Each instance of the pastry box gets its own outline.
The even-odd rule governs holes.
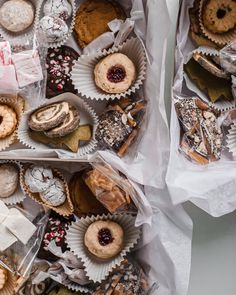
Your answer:
[[[170,127],[171,139],[170,158],[166,180],[173,203],[178,204],[190,200],[196,205],[214,216],[220,216],[235,210],[235,196],[234,192],[235,180],[234,133],[234,114],[235,110],[234,75],[234,37],[230,35],[235,30],[225,28],[223,33],[219,27],[223,21],[216,15],[217,28],[212,28],[209,24],[207,13],[211,1],[181,1],[178,16],[174,55],[175,59],[172,89],[172,98],[171,123]]]

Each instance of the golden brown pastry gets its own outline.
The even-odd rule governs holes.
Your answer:
[[[85,182],[90,189],[99,201],[112,213],[121,210],[125,210],[128,205],[131,201],[129,195],[120,188],[114,181],[107,177],[112,171],[107,167],[99,166],[102,169],[94,169],[86,174],[85,178]],[[106,173],[102,173],[102,171]]]
[[[81,4],[78,10],[76,15],[75,26],[75,31],[77,38],[77,40],[81,48],[85,47],[91,42],[99,36],[104,33],[110,30],[107,24],[111,21],[115,19],[120,19],[124,20],[126,17],[124,12],[120,5],[117,2],[108,0],[88,0]]]
[[[7,281],[8,277],[8,271],[4,268],[1,266],[0,267],[0,291],[3,289]]]

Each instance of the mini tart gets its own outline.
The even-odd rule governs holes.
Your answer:
[[[122,228],[118,223],[108,220],[99,220],[92,223],[88,228],[85,234],[84,239],[84,243],[90,253],[91,253],[96,257],[103,260],[110,260],[121,252],[123,247],[124,236],[124,232]]]
[[[57,126],[63,122],[67,116],[69,112],[69,104],[66,102],[60,102],[45,106],[41,108],[40,108],[31,114],[30,118],[29,116],[28,124],[31,129],[37,131],[42,131],[49,130]]]
[[[206,3],[203,10],[202,19],[204,26],[210,31],[217,34],[225,33],[234,28],[236,24],[236,2],[232,0],[210,0],[206,2]]]
[[[134,63],[125,55],[121,53],[115,53],[109,55],[101,60],[95,67],[94,71],[95,81],[96,85],[106,93],[121,93],[127,91],[133,83],[136,77],[136,71]]]

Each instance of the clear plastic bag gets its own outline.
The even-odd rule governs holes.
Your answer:
[[[199,97],[185,97],[177,96],[175,103],[175,107],[179,121],[181,126],[181,130],[180,149],[189,159],[201,165],[205,165],[212,161],[220,160],[223,143],[223,132],[221,127],[219,118],[220,116],[220,112],[216,111],[209,107],[207,103],[202,101]]]
[[[220,61],[222,68],[223,68],[229,73],[236,75],[236,41],[233,41],[222,49],[220,51]]]
[[[15,274],[15,276],[26,277],[29,275],[31,268],[40,246],[48,216],[44,210],[39,210],[36,216],[25,210],[15,205],[7,207],[1,201],[1,211],[0,215],[1,223],[1,238],[5,243],[5,247],[1,243],[0,261],[1,265],[6,268],[11,272]],[[3,258],[1,257],[5,257],[7,263],[5,263]],[[8,246],[7,241],[9,241]]]

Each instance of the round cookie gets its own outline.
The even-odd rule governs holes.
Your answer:
[[[113,53],[104,58],[96,65],[94,70],[95,80],[96,85],[101,89],[107,93],[121,93],[127,91],[130,87],[134,81],[136,77],[136,71],[134,63],[125,55],[121,53]]]
[[[10,107],[6,105],[2,104],[0,106],[0,139],[2,139],[8,136],[14,132],[16,128],[17,124],[17,116],[14,110]]]
[[[98,258],[104,260],[108,260],[114,257],[121,252],[123,245],[124,236],[124,232],[122,228],[118,223],[108,220],[99,220],[92,223],[88,228],[85,234],[84,239],[85,246],[87,247],[88,251]]]
[[[66,0],[46,0],[46,1],[43,8],[44,14],[45,16],[50,15],[54,15],[65,20],[69,19],[71,17],[72,13],[72,7],[70,3]]]
[[[13,166],[15,165],[7,164],[4,164],[0,165],[0,188],[1,186],[0,194],[0,198],[5,198],[9,197],[16,191],[18,184],[19,177],[19,173],[16,167]]]
[[[236,23],[236,2],[232,0],[209,0],[205,5],[204,9],[203,10],[202,18],[204,26],[210,31],[214,33],[219,33],[219,34],[227,32],[235,27]]]
[[[11,0],[7,1],[1,6],[0,11],[0,22],[3,27],[7,30],[11,32],[18,33],[23,31],[26,29],[33,23],[35,15],[35,11],[34,7],[31,3],[31,2],[23,0]]]
[[[34,166],[30,167],[26,170],[24,180],[25,178],[25,183],[28,187],[31,192],[34,193],[39,193],[45,191],[50,185],[53,179],[53,174],[51,169],[41,166]]]
[[[48,42],[58,42],[63,40],[67,35],[69,30],[67,25],[65,21],[62,19],[56,16],[52,15],[48,16],[45,16],[40,20],[39,25],[39,30],[40,34],[44,35],[46,38]]]
[[[115,19],[120,19],[125,20],[126,17],[124,12],[120,5],[116,1],[102,0],[88,0],[81,4],[76,14],[75,25],[74,29],[77,37],[77,40],[81,48],[85,47],[91,42],[99,36],[104,33],[110,31],[108,24],[111,21]]]
[[[77,93],[72,83],[71,76],[71,72],[74,62],[74,61],[78,59],[79,55],[74,49],[68,46],[63,45],[59,48],[53,49],[55,48],[49,48],[47,57],[46,61],[47,75],[46,98],[50,98],[66,92]]]
[[[63,182],[58,178],[54,178],[50,183],[46,190],[40,192],[40,198],[48,205],[56,207],[61,205],[65,202],[66,198],[65,188]]]

